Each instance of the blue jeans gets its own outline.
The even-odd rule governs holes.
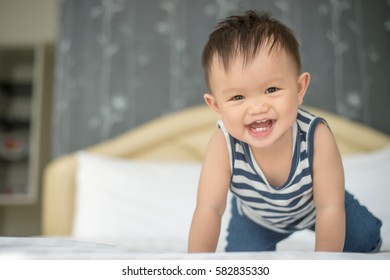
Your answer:
[[[361,205],[349,192],[345,192],[346,229],[346,234],[343,252],[379,252],[382,241],[380,234],[380,229],[383,223],[370,213],[367,208]],[[291,235],[291,233],[281,233],[270,230],[259,225],[239,213],[237,208],[236,197],[233,197],[232,204],[232,215],[228,229],[227,244],[226,251],[230,252],[237,251],[275,251],[277,243]],[[314,226],[311,230],[315,230]]]

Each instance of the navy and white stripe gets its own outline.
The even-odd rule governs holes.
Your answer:
[[[315,211],[313,199],[312,180],[312,171],[313,149],[314,132],[317,125],[320,121],[326,123],[322,118],[316,117],[306,111],[299,109],[298,112],[297,120],[293,127],[294,148],[292,165],[289,176],[285,184],[279,187],[275,187],[268,183],[268,182],[254,158],[248,144],[238,140],[229,135],[221,121],[217,123],[224,133],[227,140],[231,162],[232,176],[230,189],[237,198],[238,207],[240,212],[255,222],[265,227],[278,232],[287,233],[310,227],[315,223]]]

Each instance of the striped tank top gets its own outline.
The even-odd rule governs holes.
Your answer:
[[[307,228],[313,226],[315,222],[315,210],[313,198],[312,181],[312,170],[314,131],[319,122],[327,123],[324,119],[317,117],[302,109],[299,109],[296,122],[293,127],[293,139],[294,147],[292,164],[287,181],[281,187],[275,187],[268,183],[259,166],[254,159],[249,145],[232,137],[225,129],[222,121],[218,121],[218,125],[223,132],[227,141],[231,162],[232,175],[230,189],[237,199],[237,205],[240,212],[256,223],[262,226],[277,232],[288,233]]]

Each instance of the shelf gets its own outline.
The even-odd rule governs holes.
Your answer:
[[[17,95],[24,95],[31,96],[32,92],[32,86],[31,82],[10,82],[0,81],[0,94],[2,94],[8,97],[11,97]]]
[[[31,119],[19,119],[13,118],[15,119],[10,118],[0,117],[0,132],[2,129],[7,130],[12,130],[12,128],[15,128],[19,130],[21,129],[25,129],[24,130],[29,128],[31,124]]]
[[[51,97],[53,74],[53,47],[45,44],[12,46],[8,45],[4,46],[0,44],[0,205],[7,205],[32,204],[37,203],[42,177],[42,169],[50,159],[50,129]]]

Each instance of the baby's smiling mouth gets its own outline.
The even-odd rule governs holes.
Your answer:
[[[264,120],[259,120],[255,121],[248,125],[249,130],[254,134],[268,131],[269,130],[270,130],[273,125],[274,121],[270,119],[262,119]]]

